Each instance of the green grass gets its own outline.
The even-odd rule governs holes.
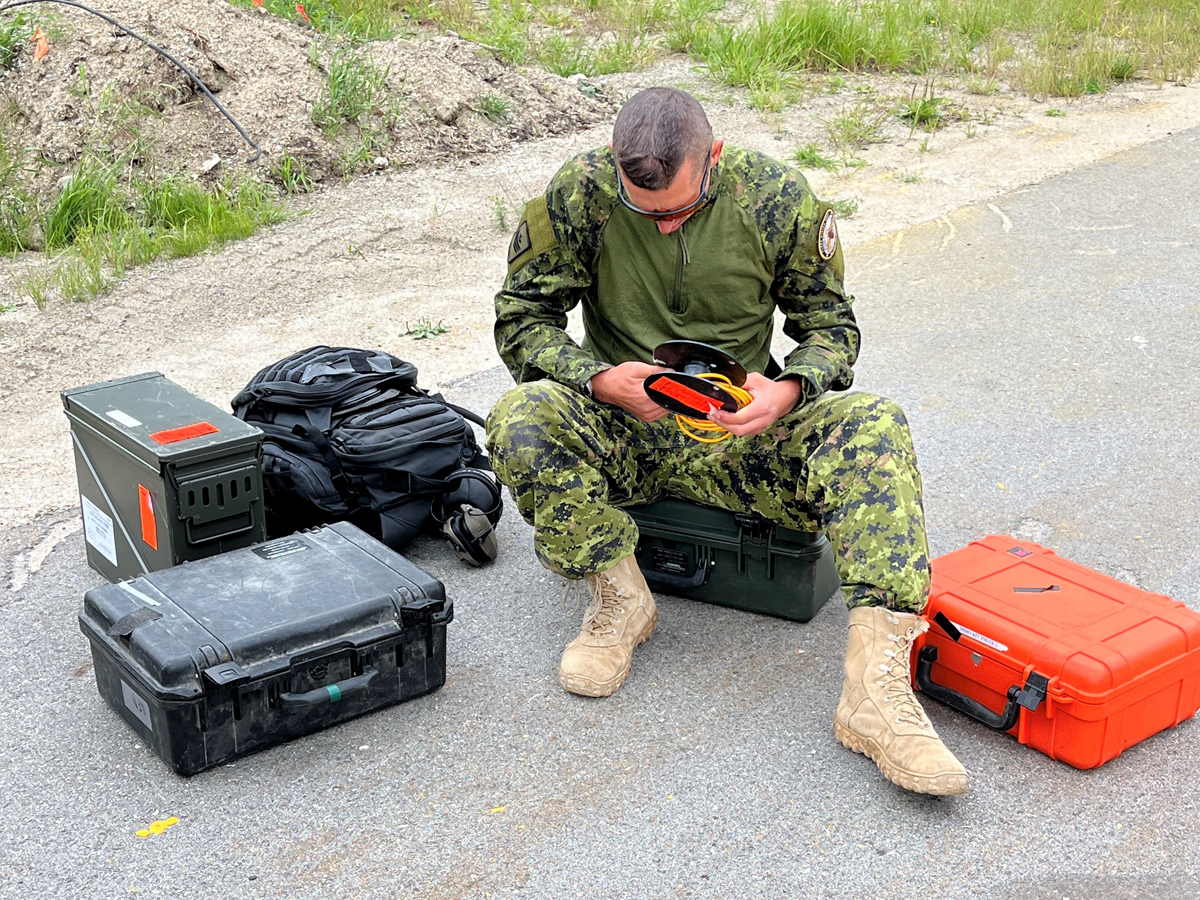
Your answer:
[[[839,3],[834,0],[784,0],[769,14],[762,14],[746,26],[715,24],[692,43],[693,53],[709,65],[711,70],[732,84],[748,86],[775,73],[800,73],[837,70],[922,71],[935,51],[936,39],[925,25],[921,7],[914,3],[890,2]]]
[[[440,335],[451,331],[453,326],[448,326],[439,320],[436,324],[430,319],[420,319],[414,324],[406,324],[404,335],[409,336],[416,340],[422,340],[435,338]]]
[[[675,0],[669,6],[666,14],[665,35],[669,48],[676,52],[691,53],[697,45],[704,46],[712,27],[713,17],[725,7],[725,0]]]
[[[271,175],[274,181],[279,184],[287,194],[307,193],[315,189],[315,182],[301,159],[285,153],[271,170]]]
[[[159,115],[135,98],[119,98],[111,88],[93,92],[82,64],[75,66],[72,80],[83,121],[82,144],[88,148],[72,166],[61,166],[43,159],[36,149],[17,146],[15,137],[25,115],[14,101],[0,107],[0,253],[44,251],[45,257],[18,287],[40,306],[54,297],[70,300],[86,299],[105,291],[114,279],[122,277],[130,267],[158,258],[192,255],[221,242],[247,237],[262,225],[282,218],[277,189],[249,180],[206,186],[184,178],[161,178],[153,172],[157,146],[150,121]],[[52,185],[35,194],[31,185]],[[303,173],[291,173],[297,182]]]
[[[993,78],[972,77],[967,79],[966,86],[967,93],[975,95],[988,96],[998,92],[999,86]]]
[[[861,205],[861,201],[857,198],[844,198],[846,199],[834,200],[830,204],[839,218],[847,219],[855,215]]]
[[[869,145],[883,141],[883,129],[893,109],[888,105],[872,98],[858,100],[853,106],[844,107],[839,114],[822,122],[831,146],[845,164],[856,157],[859,151]]]
[[[337,135],[346,124],[365,125],[364,118],[380,109],[387,99],[387,69],[380,69],[369,59],[352,49],[341,47],[332,50],[325,70],[326,84],[312,111],[312,122],[329,137]]]
[[[500,95],[488,93],[478,97],[478,110],[485,118],[493,122],[500,123],[507,120],[511,106],[511,101]]]
[[[262,0],[266,11],[336,38],[357,42],[385,38],[426,27],[455,31],[515,65],[539,65],[558,74],[600,75],[646,67],[665,49],[688,53],[729,84],[746,87],[755,106],[772,111],[803,100],[797,77],[844,72],[958,73],[987,88],[1002,76],[1034,96],[1072,96],[1106,90],[1114,83],[1143,75],[1158,82],[1189,79],[1200,64],[1200,21],[1195,0],[798,0],[786,0],[746,21],[740,7],[723,0],[580,0],[567,4],[543,0],[315,0],[304,4],[308,22],[298,14],[294,0]],[[253,0],[231,0],[248,8]]]
[[[28,164],[29,152],[22,150],[10,151],[2,129],[0,127],[0,254],[10,255],[30,248],[33,244],[32,231],[34,222],[35,200],[23,184],[23,176]],[[0,126],[4,120],[0,118]]]
[[[14,65],[21,48],[29,39],[31,32],[26,14],[21,11],[10,17],[6,15],[0,18],[0,70],[10,69]]]
[[[207,187],[182,178],[123,180],[121,166],[89,156],[79,163],[56,195],[33,213],[43,237],[40,247],[47,252],[48,263],[17,286],[40,307],[55,296],[68,301],[86,300],[105,292],[116,278],[123,277],[129,268],[157,259],[190,256],[225,242],[247,237],[261,226],[282,220],[283,210],[273,197],[274,189],[249,181]],[[32,249],[31,240],[13,250]]]
[[[501,232],[508,232],[510,223],[508,217],[510,211],[506,200],[503,196],[496,195],[491,196],[492,204],[492,219],[494,227]]]
[[[391,140],[391,129],[399,118],[399,111],[395,101],[390,98],[387,83],[390,67],[380,69],[363,51],[346,46],[335,46],[323,66],[319,46],[313,43],[310,53],[310,63],[324,71],[326,82],[321,94],[312,111],[312,121],[330,139],[336,138],[350,127],[348,136],[340,142],[342,147],[340,161],[343,174],[365,167],[388,150]],[[294,163],[288,163],[281,181],[301,188],[305,183]]]
[[[117,192],[117,176],[115,170],[92,160],[85,159],[68,178],[43,221],[44,244],[47,250],[57,250],[70,246],[82,232],[107,232],[124,230],[131,222],[123,199]]]
[[[392,0],[310,0],[301,4],[304,16],[297,10],[295,0],[263,0],[262,7],[272,14],[328,35],[347,39],[356,42],[386,39],[409,31],[405,12],[406,4]],[[252,0],[229,0],[234,6],[253,8]]]
[[[801,167],[805,169],[822,169],[833,172],[837,167],[837,161],[823,155],[818,144],[814,142],[797,148],[793,155],[794,161]]]
[[[831,72],[960,72],[987,91],[1003,70],[1015,67],[1014,84],[1033,96],[1075,96],[1107,90],[1112,84],[1144,74],[1157,81],[1189,79],[1200,64],[1200,17],[1194,0],[888,0],[783,0],[769,13],[760,13],[751,23],[724,24],[710,16],[688,21],[682,39],[672,40],[672,46],[689,51],[726,82],[751,89],[784,76]],[[1030,49],[1019,52],[1014,41]]]
[[[910,123],[914,131],[918,128],[928,132],[932,132],[941,126],[947,116],[943,109],[944,99],[934,95],[932,83],[927,83],[921,97],[917,97],[914,89],[911,99],[900,106],[896,113],[899,118]]]
[[[576,74],[592,77],[642,69],[652,63],[657,56],[657,52],[644,36],[633,31],[627,31],[616,36],[614,40],[593,48],[582,37],[557,34],[551,35],[542,42],[530,45],[530,53],[544,69],[565,77]]]
[[[756,79],[747,85],[750,102],[757,109],[766,113],[777,113],[789,106],[801,104],[804,93],[803,82],[795,76],[775,73]]]

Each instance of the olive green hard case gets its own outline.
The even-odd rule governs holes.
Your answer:
[[[678,500],[663,500],[653,504],[625,509],[637,523],[640,535],[636,553],[639,566],[653,591],[797,621],[809,621],[840,587],[831,546],[823,534],[789,530],[754,516],[735,513]]]

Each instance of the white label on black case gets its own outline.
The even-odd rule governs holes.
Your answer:
[[[85,496],[81,495],[81,502],[83,514],[85,540],[107,559],[114,566],[118,565],[114,531],[113,520]]]
[[[121,681],[124,704],[153,732],[149,704],[125,682]]]

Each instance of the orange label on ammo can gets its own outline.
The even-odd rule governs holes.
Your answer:
[[[141,531],[142,540],[154,550],[158,551],[156,520],[154,512],[151,492],[145,486],[138,484]]]

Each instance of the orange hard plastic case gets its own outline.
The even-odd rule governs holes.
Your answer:
[[[920,689],[1055,758],[1081,769],[1096,768],[1147,737],[1190,718],[1200,707],[1200,614],[1165,596],[1152,594],[1058,557],[1052,550],[1005,536],[991,536],[933,561],[931,597],[924,614],[931,628],[916,644],[913,663],[914,681]]]

